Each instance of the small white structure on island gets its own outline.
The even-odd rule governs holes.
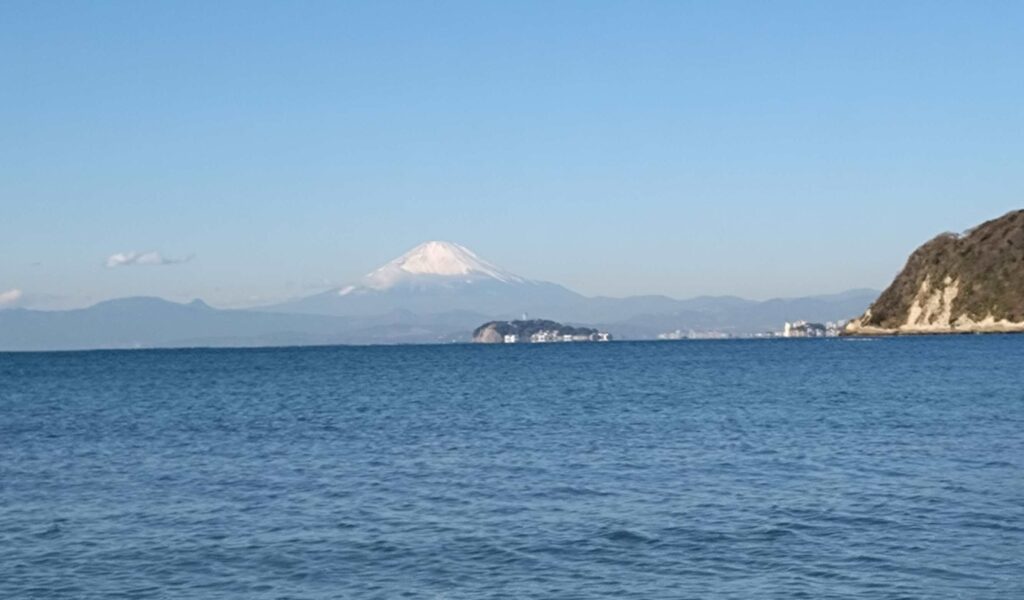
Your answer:
[[[503,336],[503,342],[507,344],[513,344],[518,343],[519,339],[518,335],[514,334],[507,334]]]

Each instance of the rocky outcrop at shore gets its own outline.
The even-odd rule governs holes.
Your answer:
[[[504,339],[504,334],[500,333],[499,330],[498,323],[489,323],[474,332],[473,338],[473,342],[478,343],[503,343]]]
[[[1024,332],[1024,210],[1019,210],[982,224],[962,235],[948,233],[938,236],[916,250],[898,276],[862,316],[853,320],[845,328],[844,335],[874,335]]]

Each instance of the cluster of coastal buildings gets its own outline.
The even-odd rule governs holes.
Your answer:
[[[514,333],[505,334],[503,337],[503,343],[509,344],[522,343],[554,343],[577,342],[607,342],[612,339],[609,333],[600,331],[587,334],[576,334],[562,333],[557,330],[542,330],[531,334],[527,337]]]
[[[842,331],[846,323],[845,321],[830,321],[823,324],[800,320],[793,322],[786,322],[780,337],[789,338],[828,337],[838,337]]]
[[[600,342],[612,341],[612,336],[607,332],[592,328],[567,325],[548,320],[525,319],[506,321],[492,321],[478,327],[473,333],[473,342],[496,344]],[[758,334],[738,335],[734,332],[686,330],[679,329],[657,335],[658,340],[703,340],[745,338],[815,338],[836,337],[840,335],[845,325],[844,321],[832,321],[820,323],[803,320],[784,323],[782,329]]]
[[[810,322],[805,320],[798,320],[791,322],[785,322],[782,329],[778,331],[771,331],[749,335],[739,335],[729,332],[724,332],[715,330],[705,331],[690,330],[686,331],[678,329],[674,331],[657,334],[657,340],[699,340],[745,338],[805,338],[838,337],[846,326],[846,321],[831,321],[823,323]]]

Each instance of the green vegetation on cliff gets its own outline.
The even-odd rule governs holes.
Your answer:
[[[1024,210],[1018,210],[982,224],[962,235],[947,233],[938,236],[917,249],[909,258],[903,270],[863,316],[852,323],[849,332],[921,332],[1002,330],[1024,322]]]

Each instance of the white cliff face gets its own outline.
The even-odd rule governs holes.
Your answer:
[[[901,330],[917,330],[927,332],[936,329],[948,329],[952,324],[952,313],[953,303],[959,293],[959,281],[947,276],[940,286],[933,286],[927,276],[923,281],[909,311],[907,321],[901,326]]]
[[[921,334],[955,333],[960,332],[977,332],[992,333],[1024,331],[1024,323],[1016,323],[1005,319],[997,320],[991,314],[980,320],[975,320],[966,315],[953,316],[953,304],[960,292],[960,281],[947,276],[938,286],[934,286],[927,276],[921,285],[907,314],[906,320],[896,328],[888,328],[866,325],[870,320],[871,316],[870,308],[861,318],[850,322],[846,328],[846,333],[856,335]]]
[[[360,287],[376,290],[387,290],[403,283],[430,278],[440,278],[452,280],[467,281],[492,280],[504,283],[527,283],[525,279],[483,260],[470,250],[458,244],[441,241],[429,241],[418,246],[370,273],[363,278],[360,286],[348,286],[339,290],[338,294],[343,296],[352,293]]]
[[[1024,210],[1015,210],[970,229],[962,234],[943,233],[922,244],[909,257],[903,269],[864,315],[849,324],[845,333],[855,335],[1007,332],[1024,331]]]

